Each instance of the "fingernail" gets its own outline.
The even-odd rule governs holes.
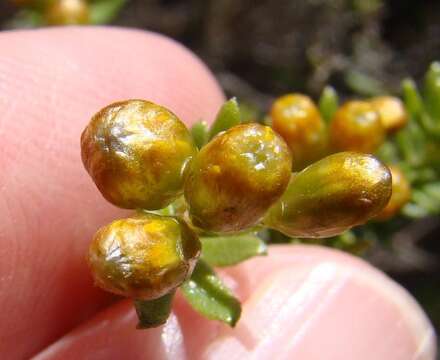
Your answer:
[[[244,304],[242,318],[236,330],[224,332],[207,350],[203,358],[210,359],[268,359],[272,358],[283,359],[388,360],[393,359],[430,360],[435,358],[435,333],[424,313],[412,297],[402,288],[383,274],[369,266],[355,266],[349,262],[327,261],[323,260],[315,264],[277,270],[274,274],[266,278]]]

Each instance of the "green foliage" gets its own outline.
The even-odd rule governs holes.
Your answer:
[[[96,25],[100,25],[109,23],[114,20],[119,13],[122,8],[125,4],[127,0],[95,0],[90,3],[90,23]]]
[[[200,149],[207,143],[209,135],[209,129],[207,123],[204,121],[197,121],[191,128],[191,133],[194,141],[197,147]]]
[[[339,107],[339,97],[335,89],[330,86],[326,86],[323,90],[321,96],[319,100],[319,107],[322,117],[328,124]]]
[[[219,133],[239,124],[241,123],[241,118],[240,109],[236,98],[232,98],[223,104],[218,113],[214,122],[211,127],[209,134],[209,140]]]
[[[252,234],[245,234],[243,235],[220,236],[214,237],[201,237],[200,239],[202,243],[202,258],[208,263],[213,266],[229,266],[237,264],[252,257],[267,254],[267,247],[264,241],[257,236]]]
[[[208,264],[202,260],[199,260],[193,273],[191,279],[184,283],[181,287],[182,293],[191,306],[197,311],[209,319],[221,321],[232,327],[234,327],[241,315],[241,303],[231,294],[230,290],[226,287]]]

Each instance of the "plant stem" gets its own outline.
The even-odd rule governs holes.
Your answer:
[[[170,314],[171,310],[172,301],[174,297],[175,291],[172,292],[157,299],[149,300],[135,299],[134,302],[139,321],[137,328],[140,329],[147,329],[157,327],[165,324]]]

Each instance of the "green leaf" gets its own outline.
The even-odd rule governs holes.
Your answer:
[[[392,164],[398,162],[399,160],[398,152],[396,147],[394,143],[390,141],[385,141],[380,147],[376,153],[377,157],[378,157],[383,161],[388,164]]]
[[[438,122],[440,122],[440,62],[435,62],[431,64],[431,65],[425,76],[424,89],[425,102],[428,113]]]
[[[402,210],[402,214],[409,218],[416,219],[418,219],[424,217],[429,216],[429,212],[425,209],[414,203],[409,203],[404,206]]]
[[[209,319],[221,321],[232,327],[234,327],[241,315],[241,303],[231,294],[230,290],[226,287],[208,264],[202,260],[199,260],[190,279],[181,286],[182,293],[191,306],[197,311]]]
[[[414,202],[416,204],[427,211],[430,214],[437,214],[440,210],[440,202],[435,198],[431,195],[421,190],[414,190],[412,193],[412,199]]]
[[[359,94],[366,96],[373,96],[385,93],[387,92],[382,82],[368,75],[356,70],[349,70],[345,75],[344,79],[346,83],[351,89]]]
[[[44,24],[44,20],[40,12],[30,9],[25,9],[20,11],[10,20],[5,24],[5,28],[10,29],[14,29],[33,28],[45,25]]]
[[[218,113],[216,119],[212,125],[210,130],[209,139],[212,139],[215,135],[232,127],[240,124],[241,117],[240,112],[239,106],[236,98],[232,98],[223,104]]]
[[[106,24],[112,21],[118,14],[126,2],[126,0],[98,0],[90,3],[90,23],[97,25]]]
[[[250,234],[246,234],[244,235],[218,236],[219,237],[201,237],[200,239],[202,243],[202,258],[208,263],[213,266],[229,266],[237,264],[252,257],[267,254],[267,247],[265,242],[257,236]]]
[[[337,110],[339,106],[339,97],[337,93],[334,88],[330,86],[326,86],[323,91],[319,100],[319,108],[323,118],[328,124],[332,118],[334,114]]]
[[[421,166],[426,160],[426,138],[424,133],[420,125],[416,122],[414,118],[410,118],[408,123],[405,128],[398,132],[395,137],[397,145],[403,156],[404,160],[408,163],[413,166]]]
[[[208,124],[204,121],[197,121],[191,128],[191,133],[194,141],[197,147],[200,149],[207,143],[209,134]]]
[[[147,329],[157,327],[166,323],[171,311],[172,301],[174,297],[175,291],[172,292],[161,297],[157,299],[151,300],[140,300],[138,299],[134,300],[135,309],[138,316],[139,322],[137,326],[138,329]]]
[[[405,79],[402,83],[403,98],[407,110],[411,116],[416,117],[424,112],[424,108],[423,101],[420,95],[415,82],[411,79]]]

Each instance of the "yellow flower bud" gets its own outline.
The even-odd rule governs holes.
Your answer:
[[[49,2],[48,6],[45,13],[45,19],[49,25],[74,25],[89,24],[89,8],[88,4],[86,0],[54,0]]]
[[[327,148],[327,139],[325,123],[322,119],[318,109],[310,98],[304,95],[298,94],[288,94],[277,99],[272,106],[270,114],[272,122],[272,126],[275,131],[281,135],[288,145],[292,152],[294,170],[299,170],[324,156]]]
[[[183,193],[183,187],[187,166],[196,153],[196,147],[186,126],[172,113],[163,107],[144,100],[129,100],[108,105],[94,116],[84,131],[81,138],[82,159],[85,167],[104,197],[110,202],[117,206],[124,208],[141,208],[151,210],[164,208]]]
[[[88,262],[97,285],[107,291],[120,295],[137,299],[152,300],[165,295],[176,288],[190,276],[200,252],[201,245],[196,234],[183,221],[173,217],[168,217],[151,214],[140,214],[129,218],[117,220],[98,230],[90,246],[88,256]]]
[[[269,127],[257,124],[244,124],[239,125],[219,134],[203,147],[192,164],[191,171],[185,184],[185,197],[188,203],[190,216],[194,225],[206,230],[217,232],[230,232],[239,231],[253,225],[259,221],[267,210],[283,193],[289,181],[291,170],[291,155],[289,149],[283,140]]]
[[[381,220],[387,220],[396,215],[400,210],[411,198],[411,188],[409,182],[405,176],[402,172],[399,167],[391,165],[389,168],[392,176],[392,194],[390,199],[388,203],[384,209],[380,212],[376,219]]]
[[[371,103],[376,110],[379,114],[383,125],[387,132],[394,132],[400,129],[406,125],[408,118],[406,110],[402,101],[398,98],[390,96],[382,96],[371,99]]]
[[[335,114],[331,122],[330,129],[330,138],[332,147],[336,151],[357,151],[367,153],[372,153],[376,151],[379,146],[383,143],[385,136],[385,130],[382,124],[379,114],[371,104],[365,101],[349,101],[342,106]]]

